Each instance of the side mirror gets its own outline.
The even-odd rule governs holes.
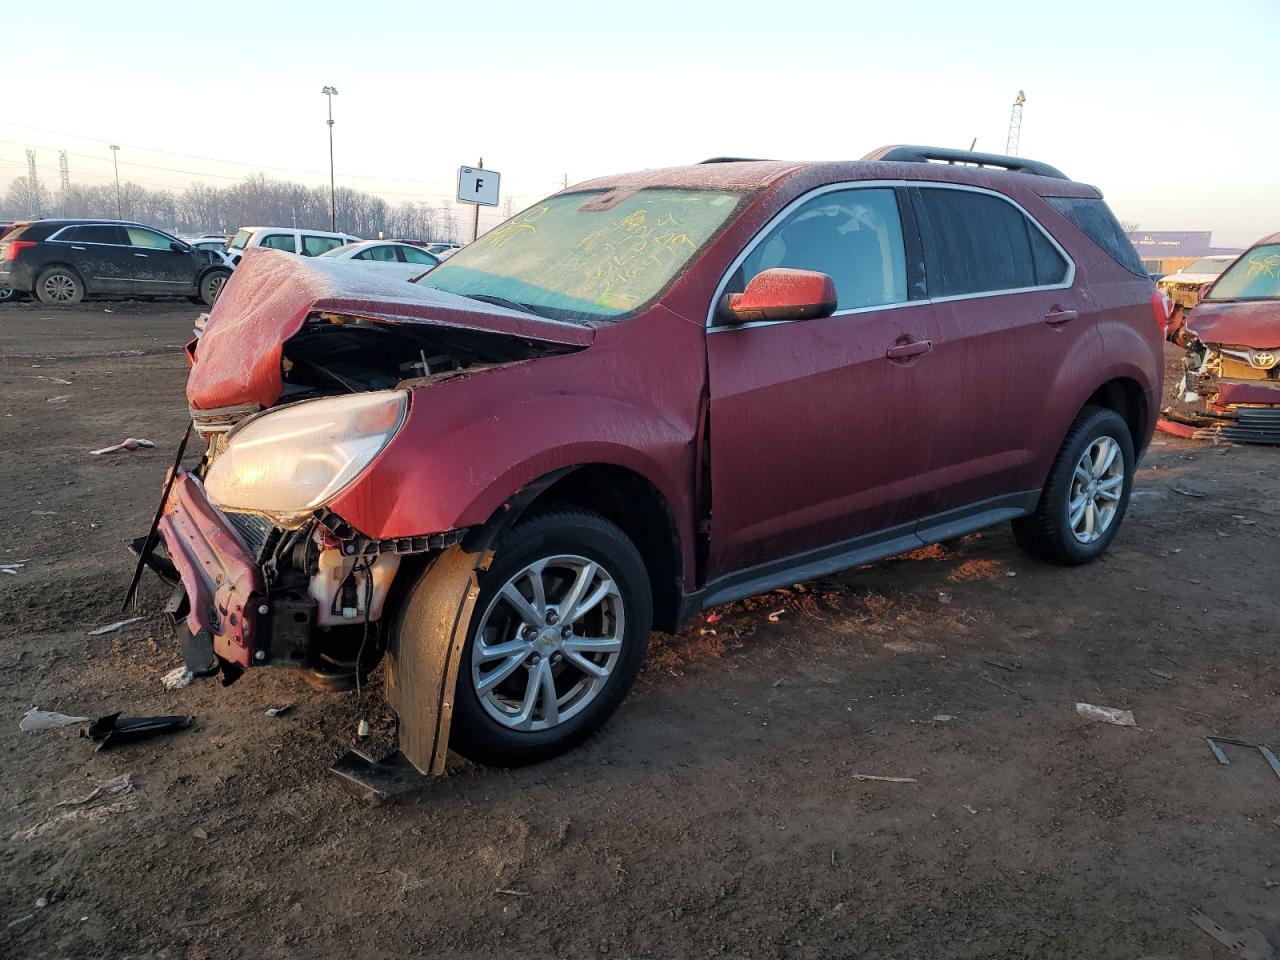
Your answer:
[[[188,253],[192,252],[193,248],[186,244],[176,241],[172,241],[170,245],[171,252],[180,253]]]
[[[728,323],[738,323],[819,318],[831,315],[836,308],[837,296],[834,282],[829,275],[815,271],[787,268],[773,268],[761,272],[751,279],[743,293],[728,294],[722,313]]]

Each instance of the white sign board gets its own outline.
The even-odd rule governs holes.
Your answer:
[[[457,198],[459,202],[490,206],[498,206],[499,200],[500,175],[497,171],[463,166],[459,168]]]

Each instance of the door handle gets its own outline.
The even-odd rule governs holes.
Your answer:
[[[134,253],[133,256],[141,258],[147,258],[148,256],[147,254],[143,253]]]
[[[1077,310],[1063,309],[1054,305],[1044,317],[1044,321],[1048,324],[1054,326],[1066,323],[1073,320],[1077,319],[1079,314]]]
[[[886,357],[892,360],[903,360],[923,354],[931,350],[933,345],[931,340],[912,340],[905,342],[898,343],[886,350]]]
[[[72,245],[71,249],[78,251],[82,251],[86,250],[86,247],[80,246]]]

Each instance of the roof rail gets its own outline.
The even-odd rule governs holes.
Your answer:
[[[911,145],[890,145],[872,151],[861,159],[871,161],[936,162],[994,168],[1066,180],[1071,179],[1055,167],[1041,162],[1019,157],[948,148]]]
[[[714,157],[699,162],[699,165],[704,164],[738,162],[768,162],[757,158],[731,157]]]

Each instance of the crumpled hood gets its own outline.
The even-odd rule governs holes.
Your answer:
[[[1250,302],[1226,302],[1218,303],[1202,301],[1188,316],[1187,326],[1203,343],[1236,345],[1264,349],[1280,346],[1280,300]]]
[[[377,322],[450,327],[497,333],[546,344],[582,347],[590,345],[595,331],[588,326],[550,320],[387,277],[360,265],[324,258],[306,258],[276,250],[253,248],[242,260],[212,309],[196,351],[187,386],[187,398],[192,408],[208,410],[253,402],[267,408],[282,394],[282,347],[313,313],[327,313],[364,318]]]

